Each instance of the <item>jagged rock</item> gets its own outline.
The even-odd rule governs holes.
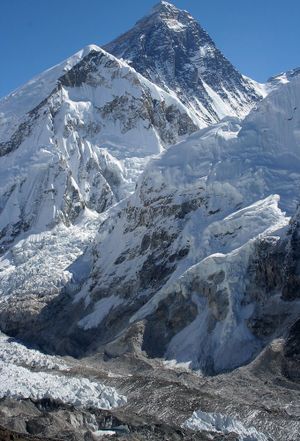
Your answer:
[[[300,320],[297,320],[290,329],[288,333],[284,347],[284,353],[283,370],[285,374],[291,379],[296,381],[300,381]]]

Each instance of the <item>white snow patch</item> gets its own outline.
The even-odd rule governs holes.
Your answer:
[[[94,432],[93,431],[93,436],[101,438],[104,436],[111,436],[116,434],[116,431],[110,430],[99,430]]]
[[[117,296],[113,296],[101,299],[101,300],[95,303],[94,310],[93,312],[89,314],[78,322],[79,326],[86,330],[97,327],[104,319],[110,312],[113,309],[124,302],[124,300]]]
[[[187,28],[186,27],[186,26],[181,23],[177,20],[175,19],[171,19],[172,18],[168,19],[164,19],[163,21],[165,22],[169,29],[170,29],[176,32],[180,32]]]
[[[186,362],[178,363],[177,360],[173,359],[171,360],[163,360],[163,364],[165,367],[165,368],[173,370],[182,370],[189,371],[191,363],[190,362]]]

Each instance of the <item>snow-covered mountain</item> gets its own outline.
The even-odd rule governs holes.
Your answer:
[[[245,116],[257,101],[266,93],[263,86],[240,74],[218,49],[208,34],[188,12],[177,8],[173,5],[165,1],[160,1],[149,14],[135,24],[133,28],[104,47],[109,52],[125,60],[133,67],[144,76],[167,91],[176,96],[200,119],[203,127],[216,122],[228,115],[241,117]]]
[[[295,236],[289,226],[290,217],[296,210],[300,186],[299,115],[296,104],[300,101],[300,81],[298,76],[268,96],[242,121],[231,117],[218,124],[193,134],[164,152],[150,163],[139,179],[135,193],[101,215],[89,220],[89,227],[82,223],[62,232],[58,228],[48,233],[30,237],[11,248],[2,260],[0,320],[4,331],[35,340],[51,350],[78,354],[102,349],[109,356],[121,355],[129,351],[144,350],[148,355],[192,363],[193,367],[208,373],[230,370],[250,361],[272,340],[283,335],[299,315],[299,300],[296,287],[290,297],[285,293],[297,280],[288,276],[297,266],[297,254],[290,254],[290,238]],[[282,259],[287,263],[280,267]],[[87,247],[90,240],[95,242]]]
[[[0,439],[3,419],[11,427],[32,434],[59,436],[66,425],[73,434],[63,432],[66,439],[93,439],[108,435],[142,433],[145,439],[173,439],[174,431],[185,439],[223,439],[293,441],[300,430],[294,383],[299,381],[300,244],[300,80],[299,69],[274,76],[263,86],[239,74],[191,15],[162,0],[128,32],[103,48],[89,46],[0,100],[0,330],[35,347],[31,349],[0,333]],[[15,400],[22,400],[21,422],[16,421]],[[154,424],[148,416],[161,419],[169,427]],[[115,406],[124,406],[120,413],[108,413]],[[86,358],[75,360],[58,354]],[[138,418],[147,416],[143,428]],[[270,407],[280,394],[275,410]],[[273,374],[275,383],[268,386]],[[42,354],[37,348],[54,355]]]
[[[61,221],[68,225],[72,224],[86,208],[100,213],[133,190],[137,177],[150,157],[162,151],[165,147],[197,129],[200,124],[181,102],[144,78],[124,62],[117,59],[96,46],[90,46],[59,65],[42,74],[23,87],[0,101],[0,153],[1,157],[0,200],[0,228],[1,244],[4,249],[20,233],[32,230],[39,233]]]
[[[128,33],[107,47],[117,58],[94,45],[87,47],[63,62],[38,76],[25,85],[0,101],[0,248],[3,253],[20,235],[43,232],[61,222],[68,226],[75,223],[81,213],[89,211],[100,213],[132,192],[139,176],[151,158],[198,129],[229,115],[245,115],[255,103],[265,92],[256,83],[241,76],[223,56],[206,33],[189,14],[165,2],[161,2]]]
[[[256,83],[242,77],[223,56],[206,33],[189,14],[162,1],[130,31],[106,47],[120,59],[96,46],[89,46],[57,66],[45,72],[0,101],[0,171],[0,217],[2,256],[0,264],[0,309],[1,327],[8,333],[30,335],[40,329],[39,339],[56,350],[78,353],[109,342],[108,354],[124,350],[119,342],[112,343],[121,332],[125,335],[137,322],[143,347],[147,353],[192,362],[195,367],[214,372],[233,368],[251,359],[266,343],[252,335],[245,321],[253,318],[256,306],[229,308],[237,291],[245,289],[249,261],[262,237],[285,235],[289,218],[296,210],[300,186],[299,127],[298,104],[300,100],[299,77],[296,70],[272,79],[264,89],[273,92],[259,103],[242,122],[231,114],[245,115],[260,97]],[[214,285],[215,272],[220,287],[213,295],[207,286]],[[225,116],[219,124],[197,131],[202,126]],[[203,293],[197,297],[191,284],[195,283]],[[206,96],[200,107],[198,98],[205,90]],[[232,265],[240,271],[226,276]],[[215,112],[221,99],[223,114]],[[60,314],[53,313],[58,304],[62,306]],[[194,328],[189,341],[184,334]],[[79,337],[85,347],[75,347]],[[53,316],[57,326],[48,328]],[[156,314],[163,304],[164,314]],[[211,117],[204,117],[203,108]],[[203,317],[198,311],[204,307]],[[243,296],[235,302],[244,302]],[[232,352],[239,354],[236,360]]]
[[[272,94],[258,105],[241,124],[231,119],[192,135],[186,140],[174,146],[152,162],[140,178],[135,194],[121,206],[113,219],[109,218],[100,228],[94,264],[90,279],[74,300],[84,304],[86,312],[77,325],[88,336],[97,333],[102,343],[117,335],[117,340],[106,347],[107,354],[127,350],[127,337],[130,327],[139,324],[141,346],[150,356],[162,356],[179,361],[191,361],[194,367],[210,372],[218,372],[236,367],[252,359],[270,340],[282,334],[299,316],[299,297],[294,293],[288,302],[284,294],[287,274],[296,270],[297,255],[288,264],[289,244],[289,217],[284,213],[294,214],[298,203],[300,186],[299,137],[300,120],[297,105],[300,101],[300,81],[299,76]],[[275,257],[267,259],[267,255],[279,253],[282,247],[286,249],[278,259],[284,259],[287,263],[280,271]]]

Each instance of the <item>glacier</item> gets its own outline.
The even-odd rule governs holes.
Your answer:
[[[0,336],[0,346],[1,350],[0,361],[0,373],[1,377],[0,390],[0,398],[6,397],[10,397],[18,399],[27,399],[40,400],[45,398],[49,398],[81,407],[91,407],[109,409],[126,403],[126,398],[118,394],[114,388],[105,386],[98,382],[93,382],[86,378],[70,376],[66,373],[71,370],[72,365],[68,365],[65,361],[57,357],[44,354],[34,349],[30,349],[19,342],[13,340],[2,334]]]
[[[242,423],[229,417],[224,415],[218,414],[209,413],[198,410],[199,411],[194,412],[191,418],[188,419],[184,424],[184,426],[192,429],[193,430],[202,430],[223,433],[237,433],[239,441],[268,441],[268,437],[263,434],[258,432],[255,428],[248,428],[244,427]]]

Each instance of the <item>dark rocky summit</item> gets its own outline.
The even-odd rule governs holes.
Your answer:
[[[242,76],[224,56],[216,46],[208,34],[187,11],[177,9],[174,5],[161,0],[152,10],[149,15],[138,21],[133,28],[104,47],[109,52],[127,61],[138,72],[167,91],[171,91],[177,95],[183,103],[198,115],[205,125],[219,121],[228,112],[234,115],[244,115],[256,101],[261,98],[261,94],[253,82]],[[223,110],[214,100],[214,93],[223,105]]]

